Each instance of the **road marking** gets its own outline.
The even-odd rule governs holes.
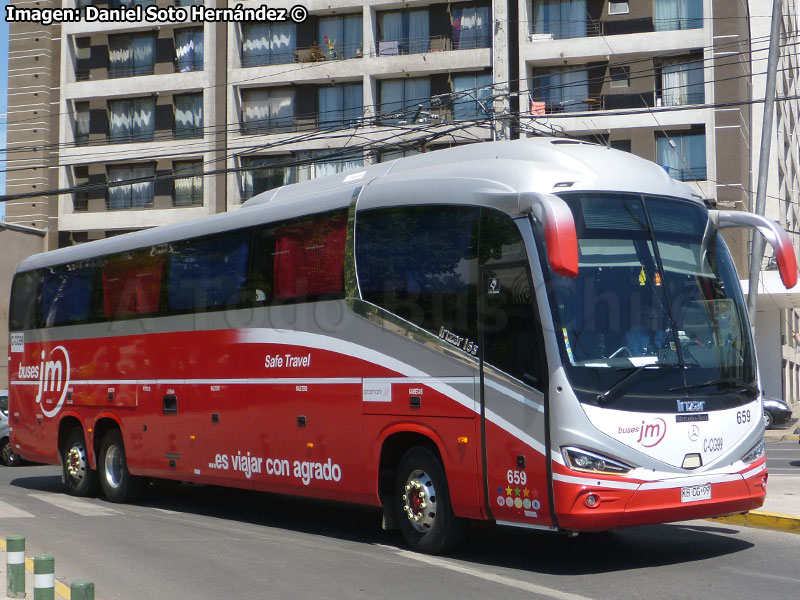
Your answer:
[[[34,515],[23,510],[17,508],[7,503],[0,501],[0,518],[17,518],[34,517]]]
[[[386,546],[396,552],[399,556],[417,561],[427,565],[431,565],[503,585],[531,593],[537,594],[558,600],[591,600],[586,597],[539,585],[463,566],[452,561],[435,557],[419,554],[409,551],[399,550]]]
[[[31,497],[48,503],[55,506],[82,516],[104,516],[116,514],[122,514],[121,512],[107,507],[91,503],[87,501],[67,496],[55,494],[27,494]]]
[[[756,577],[771,580],[769,581],[778,580],[792,583],[796,583],[800,582],[800,579],[792,577],[783,576],[772,574],[756,571],[749,571],[738,568],[728,567],[722,566],[719,570],[735,573],[738,575],[746,575],[752,577]]]

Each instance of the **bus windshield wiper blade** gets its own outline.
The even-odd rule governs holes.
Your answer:
[[[741,388],[754,393],[758,393],[759,391],[757,387],[751,385],[732,378],[724,378],[722,379],[718,379],[710,380],[705,382],[672,388],[669,389],[670,392],[683,391],[687,391],[704,387],[718,385],[729,385]]]
[[[654,365],[641,365],[615,383],[612,387],[602,394],[599,394],[596,399],[599,404],[605,404],[609,403],[616,398],[618,394],[628,382],[643,370],[648,367],[652,367]]]

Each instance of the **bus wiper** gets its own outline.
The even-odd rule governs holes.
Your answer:
[[[646,368],[653,365],[641,365],[615,383],[615,384],[604,393],[598,395],[596,399],[600,405],[609,403],[615,399],[628,382]]]
[[[713,386],[729,385],[735,387],[740,388],[753,393],[759,393],[758,388],[749,384],[745,383],[733,378],[724,378],[711,380],[705,382],[672,388],[669,389],[670,392],[683,391],[687,391],[704,387]]]

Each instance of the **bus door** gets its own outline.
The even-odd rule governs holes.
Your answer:
[[[551,526],[545,454],[545,409],[543,390],[546,384],[546,362],[544,347],[524,244],[514,223],[508,219],[508,224],[500,223],[503,235],[492,236],[502,241],[491,251],[481,251],[480,331],[483,362],[482,385],[485,467],[484,478],[490,511],[495,520],[540,526]],[[482,240],[486,239],[489,224],[485,218],[482,227]]]

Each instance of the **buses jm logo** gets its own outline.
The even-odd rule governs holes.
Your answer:
[[[51,351],[49,356],[50,360],[45,360],[46,354],[43,350],[41,354],[41,363],[39,369],[39,382],[36,402],[41,405],[42,413],[48,417],[53,417],[61,410],[68,392],[70,380],[70,362],[67,350],[62,346],[57,346]],[[45,403],[52,404],[57,395],[59,400],[52,409],[45,408]],[[55,360],[58,352],[62,354],[63,360]]]
[[[650,448],[659,444],[663,439],[666,433],[666,422],[660,418],[653,418],[650,422],[646,422],[643,420],[639,429],[639,436],[637,443],[641,444],[643,447]]]

